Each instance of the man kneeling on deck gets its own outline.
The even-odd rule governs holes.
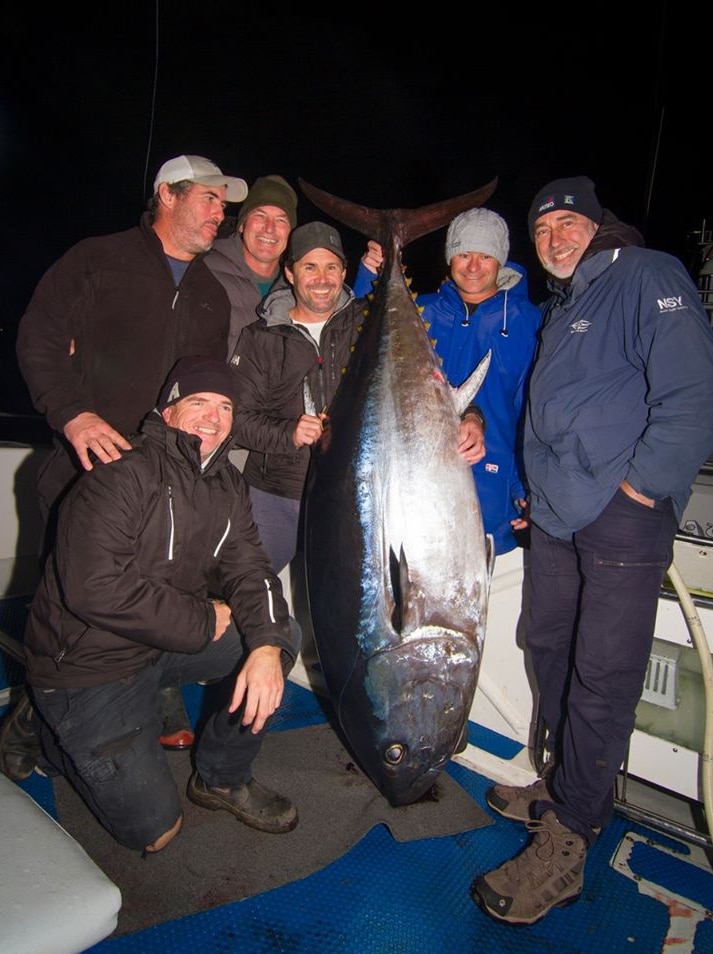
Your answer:
[[[251,827],[271,833],[289,832],[297,825],[297,811],[288,799],[266,788],[252,777],[251,765],[260,748],[268,720],[281,704],[285,676],[293,666],[302,638],[296,623],[290,619],[280,584],[261,545],[242,475],[227,459],[232,440],[234,371],[223,362],[204,358],[182,358],[176,365],[132,450],[110,465],[85,472],[62,505],[55,547],[33,601],[25,637],[27,674],[35,706],[42,719],[41,737],[48,766],[66,775],[104,827],[125,847],[151,852],[163,849],[180,830],[183,810],[167,758],[158,738],[157,693],[161,687],[222,680],[210,689],[221,695],[221,706],[208,717],[194,753],[196,771],[188,784],[188,799],[205,808],[226,810]]]

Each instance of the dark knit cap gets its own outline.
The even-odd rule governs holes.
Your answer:
[[[584,175],[576,177],[563,178],[552,181],[538,192],[531,205],[528,216],[528,226],[530,238],[534,241],[534,224],[539,217],[550,212],[563,210],[572,211],[587,217],[599,225],[602,217],[602,208],[597,198],[593,181]]]
[[[296,193],[285,179],[278,175],[266,175],[256,180],[254,184],[250,187],[248,195],[240,209],[237,221],[238,227],[242,224],[250,211],[261,206],[275,206],[282,209],[286,214],[289,220],[291,229],[296,226],[297,218],[296,210],[298,198]]]
[[[287,258],[288,262],[295,262],[310,252],[318,248],[324,248],[336,254],[346,266],[346,258],[339,233],[331,226],[321,221],[314,221],[297,228],[291,233]]]
[[[193,394],[204,392],[220,394],[235,402],[235,373],[228,364],[220,360],[204,357],[184,357],[175,364],[162,389],[156,407],[160,411]]]

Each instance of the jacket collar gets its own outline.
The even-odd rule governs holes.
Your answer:
[[[289,316],[289,310],[294,306],[295,301],[291,286],[287,285],[286,287],[276,287],[271,290],[257,309],[258,316],[264,319],[268,327],[282,325],[291,325],[291,320]],[[355,297],[351,288],[344,283],[337,306],[329,320],[345,308]]]
[[[189,466],[193,469],[202,474],[214,473],[229,463],[228,455],[234,444],[234,434],[231,432],[223,443],[215,450],[204,469],[200,456],[200,438],[173,427],[166,425],[159,411],[155,408],[146,418],[142,425],[141,432],[151,440],[161,445],[169,457]]]

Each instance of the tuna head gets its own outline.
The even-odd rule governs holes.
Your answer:
[[[339,697],[338,716],[359,764],[391,804],[397,806],[413,803],[429,791],[456,749],[466,729],[469,712],[476,686],[480,652],[477,644],[452,631],[436,627],[414,633],[408,640],[364,660],[364,671],[353,670]]]

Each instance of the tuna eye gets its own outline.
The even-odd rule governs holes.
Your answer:
[[[406,747],[398,742],[389,746],[384,753],[384,760],[390,765],[397,765],[404,759],[406,752]]]

